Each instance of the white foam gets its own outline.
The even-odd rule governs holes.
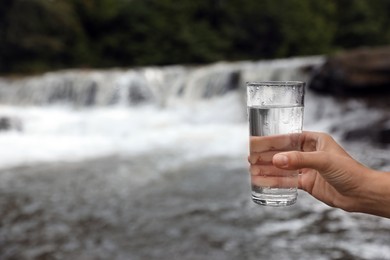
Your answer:
[[[240,95],[236,92],[222,97],[200,101],[190,105],[178,103],[170,107],[163,109],[151,105],[135,107],[108,107],[89,109],[74,109],[67,107],[53,106],[39,107],[1,107],[1,114],[19,118],[23,125],[23,130],[19,132],[15,131],[0,133],[0,168],[32,163],[58,161],[71,161],[100,156],[115,154],[130,155],[146,153],[157,150],[168,151],[180,155],[178,159],[208,156],[240,156],[247,151],[247,131],[244,108],[240,99]]]
[[[22,124],[22,131],[0,132],[0,168],[24,164],[58,161],[71,161],[114,154],[127,156],[153,152],[171,153],[176,161],[190,160],[207,156],[233,156],[246,157],[248,146],[248,132],[243,88],[225,93],[225,85],[231,78],[231,73],[240,71],[241,83],[248,81],[277,80],[308,80],[308,75],[301,68],[307,65],[315,66],[324,62],[322,57],[301,58],[254,62],[223,63],[197,68],[172,67],[122,71],[121,70],[85,72],[79,71],[58,72],[22,80],[8,81],[0,79],[0,89],[2,99],[16,105],[0,106],[0,116],[8,116],[18,118]],[[368,110],[360,102],[338,102],[335,98],[319,96],[307,91],[305,100],[304,125],[305,130],[330,132],[339,141],[344,131],[359,126],[363,122],[368,123],[373,122],[382,116],[381,110]],[[129,106],[127,98],[132,87],[138,87],[144,91],[145,98],[150,98],[139,106]],[[52,94],[72,93],[73,89],[77,89],[72,101],[63,100],[63,106],[48,102],[53,98]],[[92,83],[97,84],[98,91],[94,106],[90,107],[80,106],[89,96],[89,91]],[[120,98],[113,106],[109,106],[112,97]],[[69,84],[74,88],[64,88]],[[35,107],[31,104],[40,104]],[[150,97],[161,100],[157,101]]]

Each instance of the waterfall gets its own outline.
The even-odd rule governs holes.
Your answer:
[[[246,116],[245,93],[245,81],[283,80],[310,81],[310,71],[325,61],[322,56],[265,61],[221,62],[203,66],[181,66],[149,67],[129,69],[91,70],[71,70],[52,72],[41,75],[17,79],[0,78],[0,168],[24,164],[58,161],[77,161],[98,156],[119,155],[128,156],[144,154],[169,154],[173,157],[163,163],[168,164],[181,163],[194,159],[227,156],[246,158],[248,130]],[[362,122],[369,124],[381,118],[384,114],[376,109],[367,110],[365,106],[357,101],[339,101],[332,97],[320,96],[308,90],[305,99],[305,116],[304,129],[331,132],[339,141],[346,130],[353,129]]]
[[[173,99],[180,99],[190,101],[218,96],[242,87],[246,81],[277,80],[308,80],[309,75],[308,68],[319,65],[323,62],[323,57],[313,57],[251,62],[238,62],[230,63],[224,62],[203,66],[194,67],[183,66],[149,67],[134,69],[113,69],[104,71],[94,70],[74,70],[51,72],[42,75],[17,79],[0,79],[0,104],[32,106],[41,106],[55,104],[65,104],[80,107],[91,106],[130,105],[130,106],[146,102],[164,106],[168,105]]]

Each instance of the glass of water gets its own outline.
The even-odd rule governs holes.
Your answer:
[[[277,153],[287,151],[300,150],[299,140],[303,124],[304,102],[305,83],[298,81],[270,81],[266,82],[247,82],[247,107],[249,122],[250,141],[249,143],[251,167],[250,167],[252,191],[252,200],[256,203],[261,205],[276,206],[287,206],[295,203],[297,199],[298,175],[298,171],[285,170],[276,168],[272,164],[272,157]]]

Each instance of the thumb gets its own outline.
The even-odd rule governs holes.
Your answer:
[[[279,153],[274,155],[272,161],[274,166],[279,168],[292,170],[296,170],[304,168],[310,168],[319,171],[322,175],[329,176],[329,177],[333,175],[336,169],[341,169],[337,165],[342,162],[337,158],[333,158],[329,153],[321,151],[309,152],[303,152],[294,151],[290,152]]]
[[[305,152],[291,151],[293,152],[286,152],[275,154],[272,159],[272,162],[275,167],[290,170],[295,170],[307,168],[316,170],[323,178],[327,182],[342,194],[350,192],[360,186],[364,178],[363,169],[368,169],[356,161],[352,158],[347,156],[338,155],[323,151]],[[302,175],[301,179],[300,179],[303,189],[308,190],[313,190],[313,179],[311,184],[312,188],[308,188],[309,183],[308,180],[314,175]]]

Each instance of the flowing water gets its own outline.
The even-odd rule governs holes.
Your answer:
[[[301,192],[295,205],[280,209],[257,206],[251,201],[247,158],[249,133],[246,112],[244,82],[249,81],[272,80],[308,80],[308,68],[323,63],[322,56],[260,62],[221,63],[197,67],[172,66],[98,71],[73,70],[56,72],[20,79],[0,79],[0,118],[7,118],[9,129],[0,133],[0,259],[264,259],[390,259],[390,222],[386,219],[332,209]],[[330,132],[354,156],[369,166],[390,171],[390,161],[387,147],[376,147],[367,142],[342,142],[343,132],[379,119],[387,112],[377,108],[370,108],[356,100],[342,101],[308,92],[306,96],[304,129]]]

